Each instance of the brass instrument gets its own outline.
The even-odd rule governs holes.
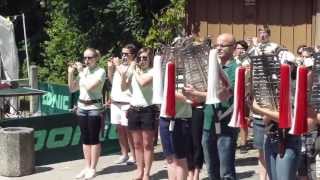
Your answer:
[[[258,56],[250,56],[251,62],[251,82],[252,80],[251,89],[254,98],[261,107],[267,108],[273,110],[278,110],[279,106],[279,93],[280,71],[280,62],[277,55],[262,54]]]
[[[168,46],[162,48],[162,68],[164,72],[165,66],[168,61],[173,60],[175,61],[176,69],[176,88],[182,90],[188,84],[190,84],[196,89],[203,92],[207,90],[207,85],[208,63],[208,59],[209,55],[210,47],[207,43],[195,44],[191,38],[183,38],[177,42],[174,47]]]
[[[312,106],[315,112],[320,113],[320,53],[315,53],[314,56],[314,64],[312,68],[312,83],[310,95],[310,103]]]

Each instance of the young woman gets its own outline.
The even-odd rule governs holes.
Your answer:
[[[135,178],[137,180],[150,180],[150,171],[153,159],[153,142],[155,134],[156,124],[155,118],[156,108],[152,103],[152,85],[153,71],[151,62],[153,61],[152,50],[148,48],[143,48],[138,51],[137,56],[137,60],[134,66],[132,76],[122,80],[122,88],[126,89],[129,85],[132,90],[132,96],[130,102],[130,107],[127,114],[128,120],[128,128],[133,138],[134,146],[134,150],[136,155],[137,169],[137,174]]]
[[[97,61],[99,60],[100,54],[98,50],[91,48],[87,48],[84,52],[83,56],[86,67],[84,68],[81,63],[78,62],[73,65],[68,67],[68,85],[71,92],[76,92],[74,91],[80,90],[77,113],[79,123],[81,132],[81,137],[83,145],[83,150],[85,161],[85,167],[75,178],[82,178],[89,179],[95,176],[96,166],[100,155],[101,149],[101,145],[99,140],[99,136],[101,124],[101,120],[100,115],[102,108],[102,90],[106,75],[106,73],[104,69],[97,66]],[[74,73],[77,69],[78,73],[77,78],[74,78]]]

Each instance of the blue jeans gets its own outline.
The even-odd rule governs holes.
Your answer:
[[[280,141],[272,139],[268,135],[265,141],[264,147],[265,153],[266,167],[270,180],[293,180],[296,178],[296,174],[299,164],[299,157],[301,149],[301,140],[299,136],[295,136],[289,135],[286,140],[286,149],[283,158],[280,158],[278,146],[279,142]]]
[[[212,128],[209,130],[204,129],[203,131],[202,142],[204,157],[208,173],[209,180],[236,180],[235,164],[235,160],[236,142],[237,138],[238,130],[233,128],[228,127],[227,128],[225,124],[222,128],[221,134],[217,135]]]

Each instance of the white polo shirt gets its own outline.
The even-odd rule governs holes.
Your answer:
[[[83,71],[79,72],[77,79],[79,83],[79,88],[80,92],[79,99],[84,100],[102,100],[102,91],[103,85],[106,79],[106,73],[104,69],[99,67],[90,70],[87,66],[86,68],[83,69]],[[88,110],[93,109],[98,109],[102,108],[102,102],[98,103],[95,103],[91,105],[85,105],[82,103],[78,102],[78,106],[79,108]],[[89,83],[98,80],[99,84],[93,89],[89,91],[85,88],[85,85]]]

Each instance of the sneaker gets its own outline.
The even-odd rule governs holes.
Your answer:
[[[86,172],[84,178],[85,179],[90,179],[94,177],[95,175],[95,169],[93,169],[89,168]]]
[[[134,157],[131,157],[127,160],[126,164],[128,165],[132,165],[136,163],[136,161],[132,158]]]
[[[122,157],[121,155],[117,161],[115,161],[115,164],[121,164],[127,162],[129,158],[127,155],[122,155]]]
[[[84,178],[86,173],[88,169],[87,168],[83,169],[77,176],[74,177],[77,179],[79,179]]]

